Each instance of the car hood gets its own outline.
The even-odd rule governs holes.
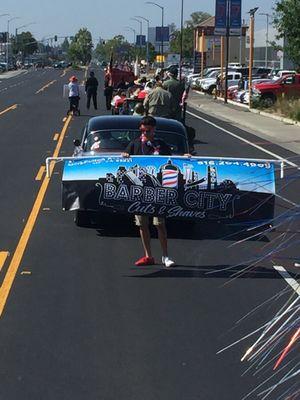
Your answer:
[[[276,82],[263,82],[265,83],[261,82],[263,83],[258,83],[253,85],[258,89],[267,87],[269,89],[275,89],[281,86],[280,85],[280,84]]]
[[[203,84],[207,84],[214,83],[216,82],[216,78],[208,78],[204,79],[200,82]]]

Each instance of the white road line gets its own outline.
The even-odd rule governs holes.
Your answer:
[[[284,267],[280,266],[273,266],[273,267],[284,279],[298,295],[300,298],[300,283],[299,283],[289,275],[289,274],[285,269]]]
[[[280,198],[281,200],[285,201],[289,204],[295,207],[297,207],[300,205],[296,203],[295,203],[292,201],[282,196],[277,193],[276,192],[276,197]]]
[[[189,111],[187,111],[187,115],[188,114],[198,119],[199,119],[212,126],[244,142],[251,146],[252,146],[261,151],[279,160],[283,161],[287,164],[291,166],[299,169],[300,167],[296,164],[266,149],[256,144],[249,141],[249,140],[245,139],[230,131],[202,117]]]

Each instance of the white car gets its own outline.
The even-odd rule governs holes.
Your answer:
[[[208,78],[203,80],[201,86],[202,90],[207,93],[212,94],[213,91],[216,87],[216,83],[217,77],[213,77],[215,78]],[[242,76],[242,74],[237,72],[229,72],[227,76],[228,76],[227,81],[228,79],[228,87],[232,86],[237,85]]]
[[[202,83],[207,79],[212,78],[216,78],[217,76],[220,72],[219,70],[214,70],[210,72],[206,77],[202,78],[197,78],[196,77],[194,86],[200,88],[202,88]]]
[[[281,78],[286,75],[289,75],[296,74],[296,71],[294,70],[281,70],[277,72],[277,74],[272,77],[273,80],[277,80]]]

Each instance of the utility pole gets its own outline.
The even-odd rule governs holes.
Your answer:
[[[182,79],[182,73],[183,55],[183,20],[184,4],[184,0],[182,0],[181,3],[181,15],[180,32],[180,59],[179,72],[180,82]]]
[[[254,53],[254,24],[255,14],[259,7],[255,7],[257,8],[254,8],[249,11],[250,17],[250,33],[249,31],[250,37],[250,42],[249,61],[249,77],[248,81],[249,97],[249,108],[251,108],[251,103],[252,83],[252,76]]]
[[[205,33],[204,29],[202,29],[201,42],[201,77],[203,80],[204,72],[204,62],[205,46]]]
[[[221,82],[221,86],[222,90],[221,92],[222,96],[220,97],[223,97],[223,87],[224,71],[224,54],[225,40],[224,36],[221,36],[221,68],[221,79],[220,77]]]
[[[227,103],[228,101],[228,72],[229,56],[230,48],[229,50],[230,42],[229,40],[230,36],[230,6],[231,2],[232,1],[228,0],[226,2],[226,52],[225,71],[225,75],[224,102]]]

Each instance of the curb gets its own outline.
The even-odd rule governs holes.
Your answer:
[[[241,108],[246,109],[250,112],[256,114],[279,121],[286,124],[299,126],[300,128],[300,122],[292,120],[292,119],[278,115],[273,114],[255,109],[249,107],[248,105],[232,101],[233,100],[228,99],[228,104],[234,105]],[[205,96],[206,95],[202,92],[195,90],[193,90],[193,92],[203,96]],[[225,100],[222,98],[217,96],[217,100],[221,100],[219,101]]]
[[[254,109],[249,109],[250,112],[261,115],[265,117],[271,118],[277,120],[286,124],[295,125],[300,126],[300,122],[296,121],[293,120],[286,117],[281,117],[283,116],[276,115],[262,111]]]

